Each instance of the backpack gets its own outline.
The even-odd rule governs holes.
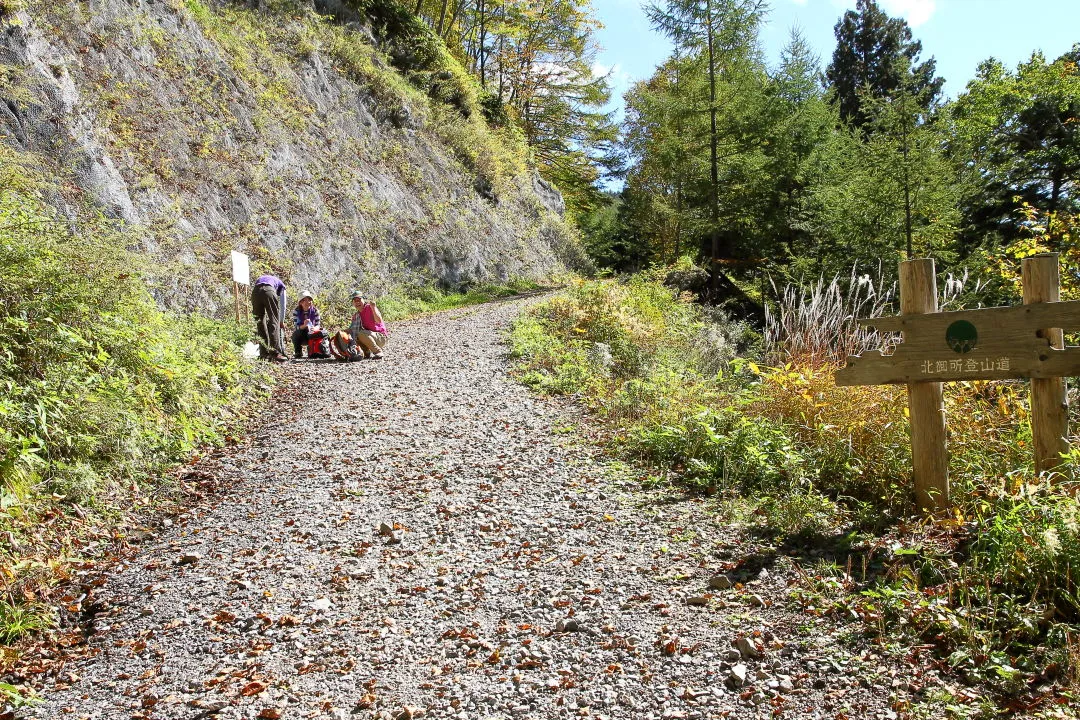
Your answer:
[[[331,357],[330,350],[330,343],[324,331],[320,327],[309,331],[307,343],[307,354],[309,358],[327,358]]]
[[[329,352],[331,356],[338,360],[347,361],[361,359],[363,354],[349,334],[344,331],[338,331],[329,342]]]

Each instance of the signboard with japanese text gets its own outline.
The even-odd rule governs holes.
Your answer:
[[[836,373],[836,384],[841,386],[988,379],[1069,377],[1080,375],[1080,347],[1073,346],[1055,349],[1041,328],[1057,328],[1067,332],[1080,330],[1080,300],[952,312],[943,312],[858,320],[861,325],[874,328],[886,336],[886,351],[870,351],[848,358],[847,366]]]
[[[862,326],[873,328],[881,334],[882,348],[847,358],[847,366],[834,373],[837,386],[906,384],[910,422],[914,494],[917,508],[926,513],[944,510],[951,505],[943,384],[947,381],[1029,378],[1030,420],[1036,472],[1053,472],[1069,449],[1068,400],[1064,378],[1080,375],[1080,346],[1065,346],[1064,333],[1080,330],[1080,301],[1061,302],[1059,256],[1053,253],[1041,253],[1021,259],[1023,305],[939,313],[935,267],[933,258],[915,258],[900,262],[899,271],[901,316],[857,320]]]

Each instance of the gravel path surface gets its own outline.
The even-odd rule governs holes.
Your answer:
[[[509,378],[503,334],[509,321],[531,300],[516,300],[437,315],[398,325],[385,360],[344,364],[292,364],[277,392],[284,419],[242,445],[216,453],[188,470],[224,478],[231,488],[167,522],[97,589],[90,657],[41,679],[45,704],[24,711],[29,718],[521,718],[897,717],[890,707],[920,687],[918,663],[898,668],[873,653],[841,649],[826,622],[797,612],[787,598],[795,574],[787,557],[750,556],[737,531],[709,519],[704,501],[644,493],[634,472],[605,463],[574,428],[582,419],[569,407],[534,396]]]

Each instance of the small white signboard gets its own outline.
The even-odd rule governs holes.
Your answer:
[[[250,280],[249,259],[247,255],[232,250],[232,277],[235,282],[245,286],[250,284]]]

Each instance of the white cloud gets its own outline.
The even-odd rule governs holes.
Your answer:
[[[903,17],[911,27],[915,28],[927,22],[936,10],[936,0],[881,0],[881,6],[889,15]]]
[[[609,79],[610,85],[617,90],[628,88],[632,81],[630,74],[618,63],[609,66],[599,63],[595,63],[592,67],[593,78],[607,76]]]

